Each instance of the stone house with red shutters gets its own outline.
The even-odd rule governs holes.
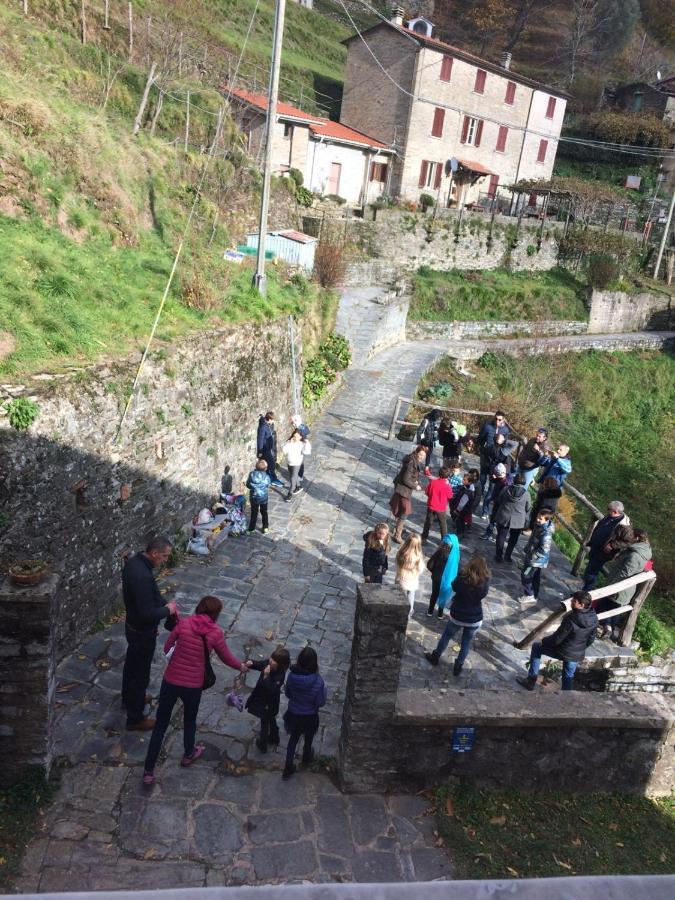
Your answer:
[[[500,189],[523,179],[549,179],[552,172],[569,94],[521,75],[510,68],[510,54],[504,54],[500,63],[490,62],[459,49],[433,36],[433,24],[421,17],[404,23],[401,9],[397,9],[389,23],[381,21],[369,29],[344,41],[348,49],[341,114],[343,124],[357,129],[367,127],[369,134],[396,149],[390,180],[390,193],[396,197],[417,200],[422,193],[432,194],[442,206],[468,206],[496,197]]]

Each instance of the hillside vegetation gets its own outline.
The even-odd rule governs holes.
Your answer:
[[[0,374],[11,375],[104,355],[117,355],[142,345],[155,315],[207,156],[199,150],[213,144],[222,96],[200,86],[199,101],[191,111],[188,153],[170,142],[183,128],[185,109],[165,102],[152,135],[147,124],[134,139],[131,127],[146,78],[141,68],[125,66],[113,83],[106,100],[107,59],[95,45],[83,45],[68,33],[46,28],[0,5],[0,182]],[[171,339],[184,332],[248,318],[302,311],[324,299],[318,290],[301,279],[273,278],[265,302],[249,290],[250,271],[228,268],[221,255],[255,222],[260,177],[242,152],[240,134],[226,115],[158,332],[159,339]],[[293,224],[294,206],[284,184],[276,185],[275,202],[284,221]],[[150,103],[146,119],[154,112]]]

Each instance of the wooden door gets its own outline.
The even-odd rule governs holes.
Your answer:
[[[339,195],[339,190],[342,166],[338,163],[332,162],[330,168],[330,172],[327,185],[327,194]]]

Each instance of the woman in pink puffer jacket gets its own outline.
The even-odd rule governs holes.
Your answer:
[[[222,601],[214,596],[205,596],[200,601],[193,615],[178,622],[169,635],[164,648],[165,654],[174,648],[161,685],[155,725],[150,740],[144,767],[143,783],[149,785],[155,782],[154,769],[175,703],[181,698],[184,708],[184,755],[181,761],[182,766],[189,766],[204,753],[204,744],[195,744],[196,720],[205,678],[205,647],[209,654],[213,649],[225,664],[242,672],[247,672],[247,666],[239,661],[230,651],[225,641],[223,631],[215,624],[222,609]]]

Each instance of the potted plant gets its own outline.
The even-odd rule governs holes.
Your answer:
[[[33,560],[20,560],[9,567],[9,576],[12,583],[16,585],[29,586],[39,584],[45,577],[47,573],[47,564],[42,560]]]

